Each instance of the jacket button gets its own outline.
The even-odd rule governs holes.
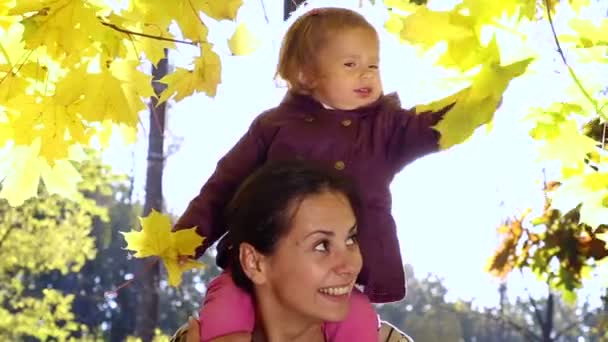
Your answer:
[[[334,165],[335,169],[340,170],[344,170],[345,166],[345,163],[342,161],[336,161]]]
[[[349,119],[346,119],[342,121],[341,124],[345,127],[349,127],[352,123],[353,122]]]
[[[312,122],[314,121],[314,117],[310,116],[308,116],[304,118],[304,121],[307,122]]]

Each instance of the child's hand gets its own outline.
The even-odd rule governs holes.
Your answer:
[[[183,255],[178,255],[178,265],[181,266],[185,265],[190,259],[191,261],[191,256]]]

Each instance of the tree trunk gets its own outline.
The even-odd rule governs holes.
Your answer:
[[[507,286],[506,282],[501,282],[499,289],[500,302],[499,303],[499,317],[505,317],[505,311],[506,305],[508,301],[507,294]],[[498,328],[499,330],[497,334],[498,340],[501,341],[506,340],[507,333],[507,329],[504,319],[499,322]]]
[[[542,334],[543,334],[542,338],[543,342],[554,342],[552,335],[554,328],[553,324],[554,316],[554,298],[553,293],[549,292],[547,300],[546,310],[546,314],[543,326],[542,327]]]
[[[301,4],[306,0],[284,0],[284,20],[287,20],[292,12]]]
[[[145,190],[144,216],[148,215],[152,209],[162,212],[163,204],[162,180],[164,161],[164,137],[166,102],[157,107],[157,98],[151,98],[150,105],[150,116],[147,167]],[[145,342],[150,342],[154,335],[154,331],[157,325],[159,313],[159,263],[150,266],[151,259],[138,260],[139,279],[138,284],[135,335]],[[156,81],[168,73],[167,49],[165,52],[165,58],[160,61],[157,67],[153,67],[152,71],[153,79],[153,87],[157,97],[167,86]]]

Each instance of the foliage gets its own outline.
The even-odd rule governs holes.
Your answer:
[[[406,265],[408,277],[408,296],[400,302],[380,305],[377,309],[382,319],[391,322],[417,340],[430,341],[455,341],[460,340],[466,342],[482,341],[487,342],[507,342],[548,341],[540,339],[543,324],[548,327],[548,323],[538,321],[539,313],[544,321],[549,313],[552,318],[550,324],[553,341],[576,342],[582,335],[586,341],[600,342],[604,332],[599,324],[608,318],[608,307],[591,309],[588,302],[578,306],[569,305],[555,296],[551,299],[553,308],[548,310],[549,297],[536,299],[530,298],[517,298],[513,303],[506,299],[506,285],[501,285],[498,290],[503,299],[495,307],[481,308],[474,305],[472,301],[458,300],[451,302],[445,299],[447,290],[442,280],[430,275],[420,279],[414,276],[412,268]]]
[[[127,244],[126,248],[136,252],[133,257],[142,258],[153,256],[159,256],[163,262],[168,273],[169,279],[170,286],[180,286],[182,273],[189,270],[203,267],[203,264],[189,258],[180,259],[180,256],[194,256],[196,248],[202,244],[204,238],[198,235],[195,231],[196,227],[172,232],[172,226],[169,217],[161,214],[153,209],[149,215],[144,218],[140,218],[141,226],[141,231],[124,232],[122,233]]]
[[[78,323],[72,311],[72,306],[75,296],[50,287],[39,288],[35,287],[36,279],[45,275],[58,275],[63,276],[79,272],[85,263],[96,256],[95,240],[90,234],[94,222],[107,220],[107,211],[98,205],[92,195],[111,194],[109,183],[119,180],[106,169],[93,159],[79,166],[84,181],[79,184],[79,192],[70,199],[48,194],[41,188],[38,197],[26,201],[21,207],[11,207],[5,199],[0,201],[0,289],[0,300],[3,304],[0,310],[0,340],[20,340],[27,336],[43,340],[54,339],[65,340],[75,332],[86,332],[87,328]]]
[[[138,112],[146,108],[144,99],[153,95],[150,75],[140,71],[145,62],[157,63],[167,49],[175,49],[177,43],[198,46],[200,54],[192,60],[192,69],[178,68],[161,81],[169,85],[160,98],[180,100],[199,91],[213,97],[221,77],[221,62],[208,39],[208,23],[213,20],[234,20],[243,0],[212,2],[204,0],[150,3],[136,0],[124,2],[120,8],[104,1],[47,0],[38,2],[5,1],[0,8],[0,143],[5,161],[0,172],[4,186],[0,195],[15,205],[35,195],[40,177],[50,193],[72,194],[80,177],[67,160],[82,158],[79,148],[99,142],[106,143],[112,134],[122,132],[132,137],[138,121]],[[594,228],[608,219],[606,203],[608,179],[605,174],[604,142],[598,143],[586,135],[579,122],[605,121],[607,98],[601,78],[607,70],[608,19],[596,20],[583,19],[580,14],[599,3],[593,0],[506,0],[489,4],[479,0],[454,1],[452,8],[434,10],[433,4],[419,5],[403,0],[385,0],[383,5],[392,10],[385,27],[407,44],[417,47],[425,58],[434,58],[438,67],[451,72],[434,97],[438,100],[448,94],[455,94],[429,105],[437,107],[455,99],[457,103],[438,127],[442,134],[441,146],[445,148],[465,141],[476,126],[492,122],[493,115],[512,79],[532,77],[547,67],[553,68],[556,57],[561,61],[560,71],[568,77],[555,97],[560,101],[549,106],[530,108],[529,121],[534,127],[530,134],[542,144],[539,150],[545,159],[559,161],[563,167],[561,197],[554,205],[564,213],[582,203],[580,220]],[[554,29],[557,54],[542,48],[533,35],[532,22]],[[254,40],[241,23],[231,41],[231,46]],[[556,32],[553,17],[569,23],[568,31]],[[235,54],[249,50],[236,47]]]
[[[442,145],[450,145],[468,138],[460,135],[459,128],[489,121],[496,104],[512,76],[522,72],[517,63],[530,63],[527,72],[521,76],[522,82],[548,68],[556,69],[567,76],[561,79],[564,84],[551,96],[560,100],[546,107],[532,107],[526,121],[532,125],[531,136],[540,142],[539,151],[543,160],[559,162],[562,167],[560,197],[554,205],[564,213],[582,203],[580,220],[595,229],[602,223],[608,222],[606,162],[604,140],[598,142],[590,137],[580,123],[599,121],[604,128],[608,112],[608,100],[604,82],[608,68],[607,48],[608,44],[608,19],[590,20],[579,15],[584,11],[589,15],[592,6],[601,6],[600,2],[589,0],[553,1],[511,0],[488,2],[476,0],[465,0],[458,2],[450,9],[439,11],[397,0],[385,0],[386,5],[394,9],[385,27],[402,39],[420,46],[422,51],[438,55],[436,64],[454,73],[466,84],[471,84],[471,90],[459,96],[460,104],[452,109],[455,122],[444,120],[438,127],[445,136]],[[537,22],[553,32],[557,54],[547,50],[532,34],[533,22]],[[569,25],[569,32],[557,32],[553,20],[557,16]],[[556,58],[562,65],[553,65]]]
[[[503,237],[502,242],[488,262],[487,269],[493,274],[503,279],[514,269],[523,270],[528,268],[552,288],[560,290],[564,294],[567,301],[574,301],[576,296],[574,291],[582,286],[583,279],[591,275],[593,267],[608,260],[608,246],[600,236],[608,231],[608,225],[600,225],[597,229],[593,229],[588,225],[580,221],[580,206],[573,209],[564,214],[553,208],[550,195],[560,188],[558,183],[551,183],[546,185],[545,194],[545,206],[541,215],[530,220],[525,220],[531,211],[526,211],[519,217],[509,220],[498,228]]]
[[[554,286],[570,293],[579,286],[583,275],[596,265],[592,260],[606,260],[601,251],[608,239],[604,226],[608,221],[608,179],[605,148],[608,99],[604,78],[608,72],[608,19],[589,20],[584,17],[602,3],[597,0],[512,0],[496,1],[468,0],[454,1],[451,8],[436,9],[434,1],[427,5],[416,5],[406,0],[387,0],[375,4],[392,9],[385,27],[407,44],[415,46],[424,58],[430,58],[449,75],[431,97],[436,100],[418,110],[437,108],[456,100],[446,117],[437,127],[442,133],[441,147],[445,148],[466,141],[472,130],[482,124],[492,124],[493,115],[516,76],[522,84],[549,69],[564,75],[552,96],[556,103],[531,106],[524,125],[531,125],[530,136],[536,140],[543,161],[557,162],[561,172],[556,180],[561,184],[552,197],[551,208],[536,223],[541,232],[514,227],[504,228],[510,235],[493,267],[500,275],[513,268],[530,266]],[[177,44],[195,45],[201,53],[191,61],[191,68],[178,68],[160,81],[168,85],[159,99],[178,101],[199,92],[213,97],[221,77],[221,60],[208,39],[208,23],[213,20],[234,20],[243,0],[124,1],[121,8],[110,6],[111,1],[93,0],[86,1],[64,0],[24,1],[0,1],[0,198],[6,198],[10,207],[26,203],[20,210],[28,207],[28,199],[38,195],[41,178],[48,194],[75,196],[82,176],[72,162],[87,159],[81,148],[96,145],[107,146],[112,134],[122,134],[126,142],[133,139],[140,111],[146,109],[145,99],[153,96],[151,76],[141,71],[147,63],[157,64],[166,49],[175,49]],[[34,261],[24,265],[40,272],[56,266],[64,272],[76,269],[90,256],[84,242],[76,260],[60,265],[46,266]],[[553,34],[553,50],[547,50],[533,31],[540,25]],[[247,39],[246,31],[233,35],[231,46]],[[44,246],[34,245],[42,248],[40,253],[10,253],[6,260],[21,266],[9,256],[43,254]],[[569,23],[567,27],[555,26],[556,19]],[[20,245],[25,245],[35,240],[29,234]],[[554,258],[561,262],[555,270],[549,263]],[[48,235],[51,242],[58,234]],[[1,240],[3,250],[8,241]],[[21,275],[13,272],[14,280]]]
[[[140,71],[147,61],[156,64],[164,55],[164,49],[175,49],[177,42],[198,46],[200,53],[192,62],[191,69],[179,68],[160,81],[169,86],[161,96],[162,101],[174,97],[178,100],[198,91],[214,97],[220,78],[220,59],[207,39],[208,29],[201,17],[202,12],[210,20],[233,20],[243,0],[214,1],[200,0],[115,2],[94,0],[88,1],[62,0],[0,2],[0,147],[4,160],[0,172],[3,188],[0,197],[8,199],[11,205],[19,205],[28,198],[36,196],[37,186],[41,177],[49,192],[65,195],[74,194],[79,180],[78,171],[67,161],[81,158],[80,148],[100,144],[106,146],[112,134],[124,134],[126,141],[132,141],[138,122],[138,113],[147,108],[145,99],[154,95],[150,75]],[[182,36],[177,39],[173,32]]]

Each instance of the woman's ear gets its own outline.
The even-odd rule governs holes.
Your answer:
[[[264,262],[265,260],[265,256],[257,251],[253,246],[247,243],[241,243],[239,247],[239,260],[242,268],[245,274],[253,283],[253,284],[260,285],[265,283],[267,279],[266,272],[266,268]]]

